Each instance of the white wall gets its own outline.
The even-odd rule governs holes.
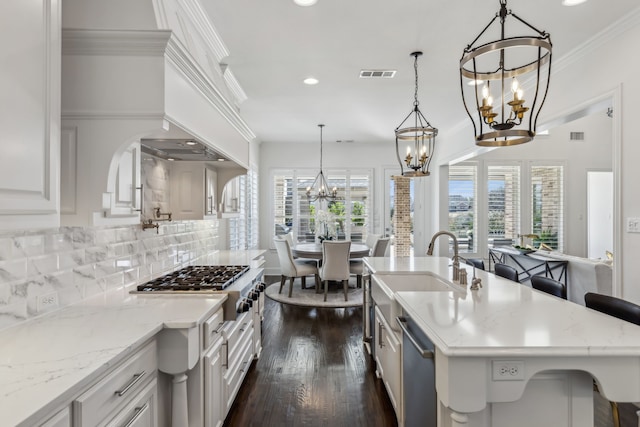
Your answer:
[[[620,88],[621,96],[620,102],[621,110],[614,112],[621,121],[620,137],[621,141],[620,167],[621,193],[621,211],[618,218],[619,222],[628,217],[640,216],[640,199],[637,195],[637,183],[640,178],[640,170],[637,165],[636,159],[640,158],[640,146],[637,142],[636,118],[640,116],[640,106],[636,101],[640,93],[640,79],[636,76],[640,60],[630,53],[635,52],[640,38],[640,8],[628,16],[624,22],[620,22],[608,33],[590,41],[590,46],[586,46],[571,57],[555,62],[548,99],[543,111],[542,123],[547,118],[560,116],[591,100],[613,92]],[[616,238],[621,241],[619,253],[614,253],[614,262],[620,271],[620,277],[615,277],[616,287],[613,293],[640,304],[640,266],[635,259],[640,250],[640,235],[622,232]],[[436,160],[441,164],[460,157],[474,150],[472,129],[468,126],[460,127],[442,135],[448,141]]]

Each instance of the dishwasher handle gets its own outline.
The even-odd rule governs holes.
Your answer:
[[[434,353],[432,350],[423,348],[421,346],[415,338],[409,331],[407,326],[407,322],[406,318],[402,316],[397,316],[396,320],[403,332],[407,337],[412,344],[418,351],[421,357],[427,359],[434,359]]]

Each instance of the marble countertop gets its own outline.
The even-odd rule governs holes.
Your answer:
[[[135,348],[148,340],[164,328],[182,328],[196,326],[216,311],[227,298],[226,294],[183,296],[137,296],[128,293],[128,289],[121,288],[106,295],[95,297],[0,331],[0,410],[3,425],[17,425],[41,416],[54,409],[59,403],[72,398],[69,394],[72,388],[87,386],[100,375],[131,354]]]
[[[262,249],[255,249],[253,250],[239,250],[235,251],[225,250],[220,250],[212,253],[208,260],[208,264],[213,265],[249,265],[252,267],[257,267],[256,263],[260,264],[260,257],[267,251]]]
[[[405,311],[430,338],[443,354],[451,356],[572,356],[640,356],[640,327],[571,302],[563,300],[481,270],[476,270],[477,277],[481,278],[483,286],[479,291],[467,291],[395,292],[395,298]],[[449,259],[440,257],[364,258],[366,265],[376,274],[431,272],[450,281],[452,274]],[[473,267],[466,265],[461,266],[467,270],[470,284]]]

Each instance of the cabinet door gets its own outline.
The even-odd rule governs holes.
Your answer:
[[[0,114],[2,126],[2,155],[0,159],[0,229],[11,229],[59,226],[59,186],[60,138],[60,91],[61,35],[60,14],[61,0],[44,0],[39,2],[7,1],[2,2],[3,34],[16,36],[3,37],[0,43],[0,61],[2,65],[2,78],[0,82]]]
[[[380,310],[376,306],[375,313],[376,337],[377,347],[375,353],[379,376],[383,381],[391,402],[396,412],[399,421],[401,418],[401,409],[402,407],[400,399],[401,395],[401,342],[390,327],[386,321]]]
[[[204,356],[204,371],[205,378],[204,382],[205,386],[204,396],[205,402],[204,406],[205,414],[205,427],[221,427],[225,418],[223,391],[223,361],[221,353],[223,339],[219,338],[216,342]]]
[[[216,215],[216,206],[217,200],[216,196],[217,186],[217,172],[209,167],[205,167],[205,215]]]
[[[110,195],[109,205],[107,207],[107,216],[138,216],[137,210],[140,208],[140,201],[142,197],[142,193],[140,189],[141,177],[140,169],[141,153],[141,147],[139,143],[134,143],[124,151],[119,160],[114,191]]]

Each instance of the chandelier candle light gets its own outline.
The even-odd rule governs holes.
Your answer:
[[[430,175],[429,167],[433,156],[435,145],[435,140],[438,130],[430,124],[421,112],[419,108],[418,93],[418,72],[417,61],[418,57],[422,55],[422,52],[417,51],[410,54],[414,57],[415,87],[413,109],[395,130],[396,142],[396,152],[401,171],[401,175],[407,177],[420,177]],[[406,157],[403,148],[400,147],[400,141],[409,141],[406,145]],[[402,156],[405,156],[403,161]]]
[[[508,146],[530,142],[535,136],[538,116],[547,96],[551,71],[551,56],[552,46],[549,33],[538,30],[507,9],[507,0],[500,0],[500,10],[483,30],[464,50],[460,63],[460,77],[462,97],[465,108],[473,124],[476,146]],[[507,37],[505,27],[506,18],[510,16],[537,34],[530,36],[513,36]],[[481,41],[487,31],[498,19],[500,24],[500,39],[488,42]],[[532,91],[527,101],[522,86],[531,86]]]
[[[322,149],[323,145],[322,138],[322,131],[325,124],[319,124],[320,130],[320,170],[313,183],[313,184],[306,189],[306,194],[309,201],[325,200],[332,201],[337,199],[337,188],[333,187],[330,191],[328,190],[329,186],[322,170]],[[313,190],[315,190],[315,194],[311,194]]]

